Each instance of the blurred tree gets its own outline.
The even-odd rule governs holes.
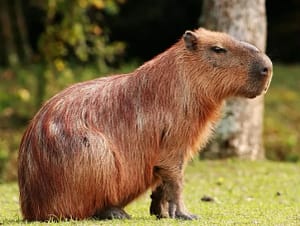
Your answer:
[[[23,9],[24,7],[21,0],[15,0],[14,5],[14,7],[16,22],[19,38],[19,43],[21,43],[22,55],[23,60],[28,61],[30,58],[32,54],[32,52],[31,48],[29,44],[28,37],[27,24],[24,15]]]
[[[262,139],[263,105],[263,95],[254,99],[234,98],[227,101],[224,111],[224,117],[218,126],[215,138],[208,146],[206,150],[202,153],[203,157],[211,158],[237,156],[237,157],[251,159],[260,159],[264,157],[264,152]],[[204,0],[203,11],[201,21],[202,25],[210,29],[222,31],[227,33],[241,40],[249,42],[253,44],[263,51],[265,50],[266,40],[266,23],[265,0],[255,0],[251,1],[245,0]]]
[[[119,10],[119,4],[124,3],[124,0],[50,0],[43,1],[37,0],[25,1],[19,0],[0,0],[0,48],[0,65],[9,69],[12,73],[5,73],[13,80],[14,88],[10,88],[11,100],[15,97],[22,101],[19,90],[23,89],[29,91],[30,100],[38,109],[44,99],[58,92],[52,87],[57,87],[64,88],[67,84],[80,80],[80,78],[75,78],[72,68],[76,65],[82,66],[89,64],[97,68],[96,70],[103,73],[107,71],[113,64],[118,56],[121,55],[124,49],[124,43],[119,41],[111,42],[109,35],[110,31],[104,19],[109,15],[111,16],[117,14]],[[29,76],[25,76],[21,73],[13,73],[18,65],[24,63],[28,66],[35,66],[35,71]],[[5,108],[10,105],[8,100],[6,104],[1,104],[0,108]],[[5,94],[0,93],[0,100],[6,98]],[[58,86],[58,79],[62,84]]]
[[[34,0],[29,1],[13,0],[0,0],[0,41],[5,44],[0,46],[0,64],[5,65],[12,66],[16,65],[20,62],[28,62],[32,54],[32,49],[29,40],[34,38],[28,35],[34,36],[38,35],[39,37],[34,39],[39,41],[37,52],[42,58],[51,63],[56,62],[57,68],[62,68],[62,59],[68,59],[73,58],[81,62],[86,62],[89,60],[97,60],[101,67],[105,67],[109,63],[113,61],[115,56],[124,50],[124,44],[120,42],[110,43],[108,35],[109,31],[104,21],[105,15],[114,15],[118,13],[118,4],[124,3],[124,0],[48,0],[44,1]],[[40,12],[44,12],[34,19],[42,21],[43,25],[42,33],[36,34],[30,33],[27,24],[32,21],[29,16],[37,11],[27,10],[34,8],[38,8]]]
[[[108,64],[113,62],[116,55],[122,53],[125,45],[121,42],[109,42],[108,33],[108,29],[103,22],[104,13],[111,14],[116,14],[118,11],[118,3],[123,3],[123,0],[48,0],[42,3],[38,1],[39,7],[44,7],[46,12],[45,25],[45,30],[41,35],[39,40],[38,49],[43,59],[45,59],[51,70],[56,70],[60,72],[68,69],[67,62],[73,59],[78,63],[96,62],[101,70],[106,70]],[[37,97],[36,105],[39,106],[43,101],[45,95],[47,82],[44,73],[38,76],[37,91]],[[55,75],[58,73],[51,73]]]
[[[0,3],[0,39],[1,43],[3,43],[0,48],[0,65],[16,66],[21,62],[28,62],[31,56],[31,48],[28,41],[28,36],[26,19],[24,16],[24,6],[25,2],[20,0],[2,0]]]
[[[2,36],[1,37],[1,42],[5,45],[1,45],[2,49],[1,60],[11,66],[18,64],[19,60],[16,43],[15,44],[14,37],[14,31],[12,22],[13,22],[12,18],[14,18],[11,12],[9,5],[10,0],[4,0],[0,1],[0,10],[1,28],[1,32]]]
[[[93,59],[98,61],[98,62],[103,68],[108,63],[113,61],[115,55],[122,51],[124,46],[121,42],[110,43],[108,37],[108,28],[102,25],[104,13],[111,14],[116,14],[118,11],[117,3],[124,1],[116,0],[77,0],[73,1],[69,0],[64,1],[60,0],[48,0],[46,7],[47,11],[46,22],[46,30],[42,35],[39,44],[40,51],[45,59],[51,62],[54,62],[57,69],[61,70],[63,66],[62,60],[68,57],[72,57],[81,62],[86,62]]]

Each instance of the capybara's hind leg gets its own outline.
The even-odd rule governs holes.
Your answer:
[[[130,215],[125,212],[122,208],[116,207],[110,207],[106,209],[96,213],[94,216],[95,218],[103,220],[108,219],[106,220],[119,219],[129,219],[131,218]]]

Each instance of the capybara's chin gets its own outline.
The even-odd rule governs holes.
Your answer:
[[[242,88],[240,92],[240,96],[243,97],[252,99],[256,97],[264,94],[267,92],[269,85],[269,80],[265,81],[252,81],[243,88]]]
[[[271,81],[272,75],[273,74],[268,75],[268,76],[260,78],[250,79],[249,84],[247,84],[243,91],[241,96],[248,98],[254,98],[258,96],[262,95],[266,93],[269,87]]]
[[[221,108],[225,99],[230,96],[242,96],[252,98],[266,90],[272,75],[272,64],[269,58],[252,45],[235,39],[224,33],[210,31],[201,28],[194,31],[186,31],[182,38],[170,48],[130,73],[101,78],[73,85],[60,92],[45,103],[30,123],[24,134],[19,148],[18,169],[18,177],[21,209],[24,219],[31,221],[37,220],[44,221],[52,219],[84,219],[93,217],[99,219],[126,219],[130,217],[123,209],[126,205],[152,187],[150,213],[158,218],[166,217],[191,220],[197,217],[187,212],[182,198],[184,166],[188,160],[198,152],[207,142],[220,115]]]

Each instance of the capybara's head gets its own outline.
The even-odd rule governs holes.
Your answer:
[[[272,75],[272,62],[264,53],[254,46],[243,41],[240,41],[224,33],[209,31],[200,27],[198,30],[192,31],[186,31],[183,38],[188,56],[192,58],[192,60],[189,59],[189,64],[193,64],[192,69],[199,68],[198,79],[202,82],[198,85],[205,86],[208,92],[210,90],[221,97],[232,96],[241,96],[251,98],[253,98],[267,91]]]

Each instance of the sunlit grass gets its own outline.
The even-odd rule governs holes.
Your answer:
[[[200,161],[196,160],[187,167],[184,193],[187,207],[193,213],[199,215],[200,219],[195,221],[185,221],[169,219],[157,220],[153,217],[149,215],[149,205],[150,203],[149,192],[125,208],[132,217],[130,220],[122,220],[104,221],[88,220],[79,222],[75,221],[52,223],[50,225],[148,225],[300,225],[300,173],[300,164],[265,162],[249,162],[233,160],[223,161]],[[9,224],[16,225],[24,224],[19,211],[17,184],[0,184],[0,223],[5,225]],[[213,202],[202,202],[201,199],[204,195],[212,197],[215,201]],[[40,225],[40,222],[35,222],[28,225]]]

